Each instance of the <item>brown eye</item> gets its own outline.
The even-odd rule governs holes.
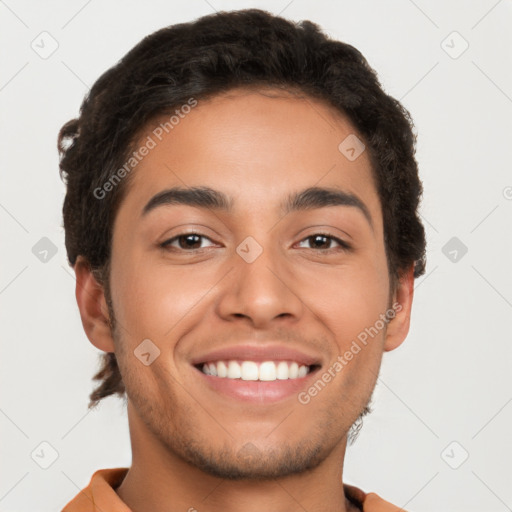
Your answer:
[[[202,235],[195,233],[188,233],[184,234],[181,234],[166,241],[161,244],[161,247],[165,248],[170,247],[174,249],[191,250],[195,250],[203,248],[202,243],[203,240],[207,240],[212,241],[210,239]]]
[[[310,243],[311,246],[312,244],[312,248],[323,249],[329,249],[331,244],[332,239],[326,236],[322,235],[315,235],[311,237],[309,237]]]
[[[327,234],[318,233],[307,237],[300,242],[300,244],[306,242],[310,246],[305,248],[317,249],[325,251],[333,249],[336,249],[336,247],[332,247],[333,242],[337,244],[341,250],[347,250],[351,247],[345,242],[337,238]]]

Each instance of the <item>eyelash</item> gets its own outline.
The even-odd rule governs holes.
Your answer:
[[[319,251],[325,253],[329,253],[332,251],[349,251],[352,249],[351,245],[344,241],[336,237],[329,233],[319,232],[320,233],[315,233],[306,237],[299,242],[300,243],[318,236],[326,238],[338,243],[340,247],[336,248],[323,249],[319,249]],[[199,233],[193,232],[188,233],[182,233],[161,243],[160,246],[161,248],[166,249],[175,241],[182,237],[192,236],[196,236],[213,242],[210,238],[206,236]],[[175,250],[189,252],[199,251],[206,248],[193,249],[189,250],[179,248],[172,248]],[[315,248],[309,248],[313,250]]]

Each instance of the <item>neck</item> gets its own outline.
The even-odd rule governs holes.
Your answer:
[[[123,502],[134,512],[190,512],[206,510],[210,512],[233,512],[241,510],[245,512],[258,512],[265,509],[277,512],[290,512],[300,510],[311,512],[350,512],[357,509],[350,505],[345,496],[342,483],[342,475],[344,456],[346,448],[346,436],[326,459],[315,468],[307,472],[266,481],[240,480],[236,481],[221,479],[205,473],[182,459],[172,452],[158,440],[136,414],[128,402],[128,411],[132,452],[132,464],[126,476],[116,492]]]

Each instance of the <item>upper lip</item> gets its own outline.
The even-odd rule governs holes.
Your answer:
[[[261,345],[239,345],[217,349],[193,358],[190,362],[194,365],[214,361],[245,360],[258,362],[271,361],[294,361],[301,365],[305,365],[309,366],[316,365],[321,365],[321,359],[318,357],[287,346],[273,344]]]

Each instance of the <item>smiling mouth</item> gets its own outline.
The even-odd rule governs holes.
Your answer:
[[[248,381],[259,381],[268,382],[280,380],[293,380],[302,378],[319,368],[321,365],[308,365],[300,364],[295,361],[257,361],[221,360],[201,363],[194,366],[204,374],[214,377],[226,379]]]

